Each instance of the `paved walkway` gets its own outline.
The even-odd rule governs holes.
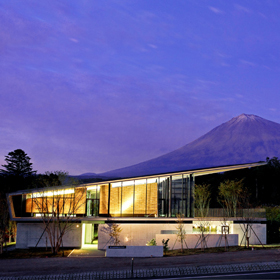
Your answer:
[[[175,257],[153,258],[134,258],[134,277],[143,278],[169,276],[176,276],[200,274],[207,274],[232,272],[258,271],[280,269],[280,251],[277,249],[260,250],[236,252],[208,253],[197,255],[192,255]],[[131,278],[131,258],[83,257],[82,255],[75,257],[64,258],[18,259],[0,259],[0,280],[7,279],[100,279],[127,278]]]
[[[105,250],[101,250],[93,249],[95,250],[85,249],[74,249],[69,255],[68,257],[72,257],[70,258],[77,257],[105,257]]]
[[[30,276],[8,277],[0,277],[0,280],[18,280],[22,279],[31,280],[36,280],[40,279],[45,280],[51,279],[55,280],[78,279],[84,280],[99,279],[117,279],[146,278],[169,277],[199,275],[211,275],[225,273],[234,273],[258,271],[263,271],[280,270],[280,262],[268,262],[266,263],[250,263],[234,265],[225,265],[203,266],[193,266],[177,267],[165,268],[143,269],[137,269],[132,272],[132,270],[114,270],[97,272],[66,274],[42,275]]]

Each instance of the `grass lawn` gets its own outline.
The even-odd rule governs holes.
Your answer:
[[[221,253],[225,252],[225,247],[217,247],[215,248],[205,248],[202,252],[201,248],[193,249],[184,249],[182,253],[180,249],[173,250],[169,250],[166,254],[167,257],[179,256],[190,255],[200,254],[209,253]],[[243,246],[232,246],[227,248],[227,252],[247,251],[250,250],[260,250],[271,249],[280,248],[280,244],[272,244],[268,245],[251,245],[250,248],[246,248]]]
[[[5,244],[4,242],[3,247],[7,246],[11,246],[16,244],[16,242],[9,242],[11,243],[8,242],[6,243]]]
[[[73,249],[64,249],[64,255],[61,249],[57,255],[52,255],[50,249],[47,250],[44,248],[16,249],[11,251],[5,252],[5,248],[3,248],[3,255],[0,254],[0,259],[14,259],[19,258],[17,259],[26,258],[46,258],[63,257],[67,257],[71,253]],[[210,253],[221,253],[225,252],[225,247],[219,247],[217,248],[207,248],[202,251],[200,248],[194,249],[184,249],[182,253],[180,249],[174,250],[170,250],[166,253],[165,257],[171,257],[189,255],[201,254]],[[227,252],[247,251],[252,249],[256,250],[260,250],[273,249],[280,248],[280,244],[270,244],[268,245],[251,245],[250,248],[246,248],[243,246],[233,246],[227,248]]]
[[[58,254],[54,256],[51,252],[50,248],[49,250],[48,248],[47,252],[45,248],[39,248],[21,249],[17,249],[6,252],[5,253],[5,248],[3,248],[3,252],[2,256],[0,253],[0,259],[7,259],[26,258],[45,258],[62,257],[66,257],[70,254],[73,249],[64,249],[64,255],[62,250],[60,250]]]

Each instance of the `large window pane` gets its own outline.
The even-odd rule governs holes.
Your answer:
[[[135,183],[135,193],[134,216],[144,216],[146,213],[146,180],[136,180]]]
[[[182,213],[182,175],[178,176],[172,176],[172,191],[171,206],[172,204],[171,213],[172,217],[176,217],[177,214],[184,214],[186,213]]]
[[[111,184],[110,191],[110,215],[114,217],[115,216],[117,217],[121,216],[121,187],[120,187],[117,185]]]
[[[168,196],[169,182],[169,178],[167,177],[162,177],[159,179],[158,190],[158,213],[159,217],[166,217],[168,213],[168,200],[169,194]]]
[[[108,215],[108,211],[109,193],[109,186],[108,184],[104,184],[99,186],[99,195],[100,199],[99,206],[99,214],[106,215]]]
[[[134,194],[134,181],[130,181],[126,182],[123,182],[122,193],[122,216],[133,216],[133,212]]]
[[[157,205],[158,207],[158,199],[157,182],[157,178],[152,178],[154,179],[148,179],[147,182],[147,213],[145,213],[149,216],[157,216],[158,212]]]

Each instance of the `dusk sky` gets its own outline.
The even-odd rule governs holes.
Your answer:
[[[99,173],[145,161],[181,147],[241,113],[254,114],[280,124],[280,1],[274,0],[208,0],[105,0],[0,0],[0,120],[0,164],[5,164],[4,158],[11,150],[22,149],[30,156],[34,169],[41,173],[58,170],[68,171],[72,176],[87,172]]]

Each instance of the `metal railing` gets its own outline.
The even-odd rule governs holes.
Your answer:
[[[249,209],[236,209],[236,217],[241,218],[266,218],[266,210],[263,208],[251,208]],[[208,213],[207,217],[228,217],[226,209],[220,208],[210,208]],[[195,217],[200,217],[198,209],[195,209]],[[234,217],[233,215],[230,217]]]

